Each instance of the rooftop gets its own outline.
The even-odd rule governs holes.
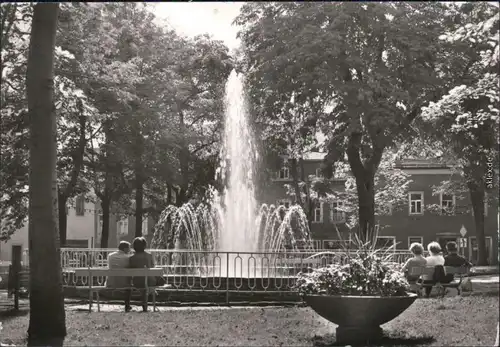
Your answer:
[[[401,168],[408,168],[406,169],[415,168],[448,168],[452,167],[451,163],[446,163],[435,159],[417,158],[409,158],[407,159],[403,159],[396,162],[396,167]]]
[[[452,166],[451,163],[445,163],[436,159],[418,158],[408,158],[397,161],[396,166],[400,168],[449,168]],[[309,152],[304,154],[303,159],[307,161],[322,161],[327,153],[315,152]]]
[[[305,153],[303,157],[304,160],[313,161],[322,161],[326,155],[326,153],[316,152],[308,152],[310,153]]]

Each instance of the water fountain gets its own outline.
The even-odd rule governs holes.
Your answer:
[[[226,87],[225,112],[225,125],[220,166],[217,171],[218,178],[225,182],[225,188],[221,195],[213,189],[209,192],[210,196],[208,204],[201,204],[196,207],[188,203],[180,207],[168,206],[162,213],[156,226],[152,242],[153,248],[201,251],[210,251],[252,253],[267,251],[279,252],[286,248],[297,249],[299,241],[303,246],[310,243],[307,219],[300,206],[287,207],[262,204],[259,210],[255,196],[255,176],[258,153],[248,115],[247,104],[243,87],[242,76],[233,71],[230,75]],[[224,274],[238,260],[242,272],[244,267],[249,277],[251,271],[257,276],[257,268],[262,268],[253,257],[246,255],[231,255],[230,262],[219,259],[220,267],[212,264],[212,268],[217,267]],[[198,268],[207,262],[204,255],[189,251],[182,261],[191,264],[196,264]],[[231,272],[236,273],[236,264]],[[254,265],[249,264],[252,257]]]

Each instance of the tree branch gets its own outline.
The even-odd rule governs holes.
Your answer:
[[[200,151],[201,150],[207,147],[212,145],[218,141],[216,140],[211,140],[213,141],[204,144],[192,151],[191,150],[191,155],[193,155]]]

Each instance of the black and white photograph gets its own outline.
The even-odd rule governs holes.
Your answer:
[[[500,11],[498,2],[477,1],[455,2],[298,1],[294,2],[169,1],[161,2],[1,2],[0,155],[0,347],[35,346],[312,346],[499,346],[500,206],[499,202],[500,96]]]

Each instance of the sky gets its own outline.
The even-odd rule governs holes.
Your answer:
[[[237,28],[231,25],[232,21],[238,14],[243,2],[216,1],[214,2],[170,2],[152,3],[155,9],[155,15],[163,20],[167,20],[175,29],[184,34],[191,37],[199,34],[208,33],[212,35],[216,39],[223,40],[230,49],[234,49],[238,47],[240,41],[236,39]],[[488,2],[491,4],[498,6],[498,2]]]
[[[238,47],[239,41],[236,36],[238,30],[236,26],[232,26],[232,22],[239,13],[239,9],[244,4],[241,2],[163,2],[154,4],[155,10],[154,14],[162,20],[166,20],[172,27],[181,33],[191,37],[199,34],[208,33],[215,39],[222,40],[230,49],[234,49]]]

